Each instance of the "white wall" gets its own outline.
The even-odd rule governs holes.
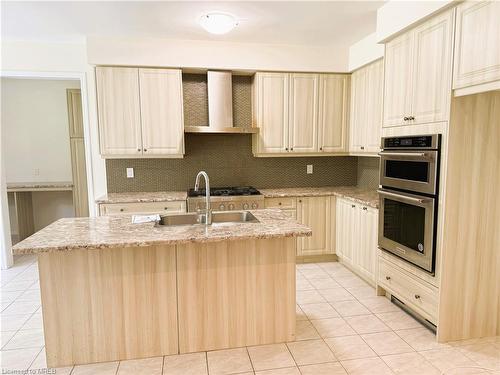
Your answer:
[[[376,32],[377,38],[377,42],[381,42],[386,41],[405,29],[422,20],[457,3],[457,1],[451,0],[444,0],[422,1],[412,0],[408,1],[394,0],[390,0],[377,10],[377,28]]]
[[[384,57],[384,44],[377,44],[377,36],[375,32],[374,32],[352,45],[349,49],[349,71],[351,72],[380,58]]]
[[[1,78],[2,102],[1,124],[4,129],[5,145],[4,151],[7,183],[14,182],[38,182],[71,181],[72,177],[67,108],[66,89],[71,88],[80,88],[79,81],[25,79]]]
[[[313,47],[290,45],[282,45],[247,43],[235,43],[211,41],[176,40],[156,38],[132,38],[91,37],[87,38],[87,54],[89,63],[96,65],[129,65],[163,67],[216,68],[239,70],[272,70],[332,72],[348,72],[348,45],[337,45],[325,47]]]

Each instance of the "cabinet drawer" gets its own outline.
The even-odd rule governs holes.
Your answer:
[[[268,208],[278,208],[283,209],[296,208],[296,198],[292,197],[285,197],[281,198],[266,198],[265,201],[265,207]]]
[[[414,309],[423,316],[435,324],[437,319],[438,299],[438,290],[430,285],[426,285],[423,281],[419,281],[416,277],[403,270],[389,262],[379,257],[379,269],[378,284],[393,294]]]
[[[126,203],[120,204],[116,203],[110,204],[100,204],[100,212],[101,216],[111,215],[130,214],[166,213],[177,213],[186,211],[186,205],[185,201],[170,201],[166,202],[152,202],[130,203]]]

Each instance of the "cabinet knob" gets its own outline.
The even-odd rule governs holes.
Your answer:
[[[363,150],[366,148],[363,146],[360,147],[362,151]]]
[[[288,151],[288,148],[285,148],[286,151]]]
[[[420,295],[416,294],[414,295],[415,299],[420,299]]]
[[[122,208],[121,207],[120,212],[123,212],[125,210]]]
[[[147,152],[147,149],[144,149],[144,152]]]
[[[168,210],[168,207],[164,207],[164,210]]]
[[[282,202],[279,202],[278,205],[282,205]]]
[[[362,209],[366,211],[367,209],[367,207],[362,207],[364,208]]]
[[[390,276],[386,276],[385,278],[386,280],[390,280],[392,278]]]
[[[410,116],[409,118],[408,116],[408,120],[415,120],[415,117],[414,116]]]
[[[405,116],[404,119],[404,121],[408,121],[409,119],[410,118]]]
[[[293,147],[289,149],[291,150],[292,151],[293,151]]]
[[[299,203],[302,203],[302,200],[299,200]]]
[[[320,147],[320,151],[324,150],[323,149],[323,147]]]
[[[350,206],[353,208],[357,207],[353,204]]]
[[[139,152],[142,150],[139,148],[136,150]]]

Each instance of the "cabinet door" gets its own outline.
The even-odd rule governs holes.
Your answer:
[[[349,151],[355,153],[360,153],[364,151],[364,143],[365,138],[364,133],[364,129],[369,117],[366,103],[368,96],[366,91],[368,75],[368,71],[367,66],[363,68],[359,69],[352,73],[351,82],[351,104],[350,127],[350,144]]]
[[[345,224],[346,239],[345,244],[343,255],[343,261],[351,265],[354,264],[356,244],[359,235],[358,233],[359,225],[358,221],[359,217],[357,207],[354,203],[350,201],[346,201]]]
[[[258,137],[258,153],[283,153],[288,151],[288,116],[289,94],[289,73],[257,73],[256,76],[257,103],[256,124],[260,129]]]
[[[384,95],[383,126],[388,127],[408,124],[404,118],[410,115],[410,105],[412,66],[413,38],[414,33],[410,31],[393,40],[386,44],[385,51],[385,62]]]
[[[100,151],[103,156],[124,155],[142,155],[141,121],[140,114],[139,81],[138,68],[96,67],[96,76],[98,111],[100,142]]]
[[[319,151],[324,152],[343,152],[347,151],[347,138],[346,134],[347,130],[347,122],[348,100],[349,77],[345,75],[327,74],[322,74],[319,78],[319,114],[318,118],[319,124]]]
[[[318,86],[319,76],[316,74],[303,74],[295,73],[290,75],[290,116],[289,129],[290,133],[289,138],[290,151],[298,153],[307,152],[318,152],[317,120],[318,106]]]
[[[418,124],[443,121],[448,121],[451,95],[452,52],[454,17],[454,9],[435,17],[414,29],[414,39],[412,90],[411,109],[410,113],[413,119],[408,124]]]
[[[144,155],[177,155],[182,157],[184,150],[184,134],[183,111],[182,86],[182,77],[180,69],[139,69],[141,116],[143,148]]]
[[[330,197],[306,197],[298,199],[297,216],[298,221],[312,229],[312,237],[302,237],[298,239],[297,255],[301,256],[308,255],[315,255],[331,253],[330,244]]]
[[[345,227],[346,229],[345,220],[346,215],[345,211],[345,207],[346,207],[344,199],[336,198],[335,227],[335,252],[338,257],[342,258],[343,256],[345,244]]]
[[[382,120],[383,92],[384,66],[383,60],[382,59],[367,66],[366,89],[366,97],[365,102],[366,114],[364,126],[362,128],[364,135],[364,152],[371,153],[376,153],[380,152]],[[359,107],[362,112],[364,107]]]
[[[465,1],[457,6],[457,22],[455,42],[454,75],[453,89],[460,88],[500,80],[500,1]]]
[[[375,283],[375,271],[377,251],[378,233],[378,210],[364,206],[357,211],[360,213],[359,229],[363,234],[360,238],[356,262],[356,269],[367,279]]]

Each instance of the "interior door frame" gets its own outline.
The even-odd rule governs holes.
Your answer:
[[[87,185],[89,212],[90,217],[97,215],[94,192],[94,182],[92,156],[92,148],[90,132],[90,128],[88,94],[88,88],[85,72],[51,72],[29,71],[0,71],[0,78],[32,79],[63,80],[79,80],[81,93],[84,137],[85,157],[87,177]],[[1,254],[0,268],[5,269],[12,266],[12,260],[5,254]],[[0,183],[0,193],[2,197],[7,196],[6,185]],[[11,253],[11,245],[5,247],[8,252]],[[6,229],[4,225],[4,230]]]

